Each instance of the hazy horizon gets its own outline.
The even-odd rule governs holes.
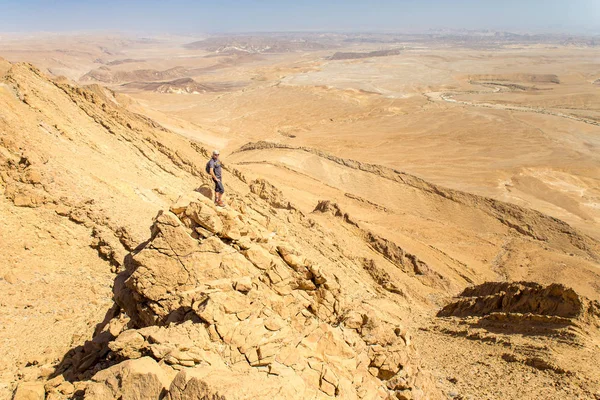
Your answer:
[[[531,0],[485,1],[463,0],[455,1],[433,0],[373,1],[368,3],[357,1],[320,1],[312,0],[302,2],[268,1],[227,1],[215,2],[180,0],[170,2],[138,1],[119,2],[115,0],[82,2],[68,0],[59,2],[43,0],[7,1],[0,0],[0,32],[9,33],[58,32],[56,33],[101,31],[142,32],[153,34],[180,34],[252,32],[401,32],[414,33],[440,29],[501,30],[517,32],[600,34],[600,0],[551,1]]]

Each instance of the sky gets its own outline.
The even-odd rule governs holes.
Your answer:
[[[367,31],[422,32],[432,29],[484,29],[520,32],[564,32],[600,34],[600,0],[373,0],[367,1],[345,0],[299,0],[295,1],[279,0],[223,0],[217,1],[169,0],[105,0],[101,1],[71,0],[58,1],[44,0],[0,0],[0,32],[27,32],[114,31],[183,34],[232,32],[305,31]]]

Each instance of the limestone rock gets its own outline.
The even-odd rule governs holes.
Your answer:
[[[284,199],[282,192],[267,181],[263,179],[258,179],[251,182],[249,186],[251,191],[272,206],[276,208],[290,209],[291,207],[290,203]]]
[[[19,384],[13,396],[13,400],[45,400],[45,390],[43,382],[25,382]]]
[[[154,360],[148,357],[143,357],[135,360],[128,360],[100,372],[93,376],[92,383],[86,388],[84,399],[91,400],[110,400],[117,399],[128,400],[161,399],[165,395],[170,382],[168,376]]]
[[[269,268],[271,264],[273,259],[273,255],[269,253],[270,252],[260,245],[255,244],[243,252],[247,259],[251,262],[258,268],[262,270],[265,270]]]
[[[217,212],[223,226],[220,232],[220,236],[227,239],[236,240],[240,240],[242,236],[240,231],[244,229],[244,224],[239,213],[231,209],[226,209],[220,208]]]
[[[239,279],[235,282],[235,289],[238,291],[245,293],[249,292],[252,288],[252,281],[251,277],[247,276],[246,276]]]
[[[357,329],[361,328],[364,323],[364,318],[362,314],[358,312],[354,311],[350,311],[344,320],[344,322],[345,326],[352,329]]]
[[[121,334],[113,341],[109,345],[110,349],[124,359],[134,359],[139,358],[143,355],[140,350],[143,346],[145,341],[144,337],[138,332],[134,330],[127,330]]]
[[[126,268],[115,280],[115,300],[131,319],[128,328],[107,344],[113,358],[129,360],[96,374],[86,394],[95,398],[119,395],[120,385],[100,382],[112,382],[128,362],[155,359],[170,371],[180,371],[169,390],[170,399],[212,398],[239,399],[270,398],[324,398],[335,396],[346,399],[358,399],[362,388],[377,394],[373,397],[382,399],[393,393],[398,385],[388,388],[385,382],[409,370],[410,347],[406,346],[407,333],[385,319],[385,313],[372,309],[343,309],[344,289],[336,276],[328,271],[327,259],[321,258],[318,263],[307,257],[298,244],[279,237],[275,244],[270,239],[262,243],[244,236],[234,240],[228,232],[256,224],[255,233],[268,232],[268,222],[247,209],[244,215],[235,210],[216,210],[207,200],[192,200],[189,205],[180,204],[157,216],[153,225],[151,238],[129,258]],[[137,374],[158,392],[161,380],[150,374]],[[205,237],[197,234],[199,225],[213,235]],[[420,380],[412,376],[407,388],[412,389]],[[245,248],[235,245],[247,238]]]
[[[301,379],[292,377],[281,377],[273,374],[268,375],[262,374],[257,371],[242,373],[226,370],[217,370],[206,368],[195,368],[180,371],[172,382],[169,391],[168,400],[214,399],[225,400],[247,400],[262,399],[285,400],[297,398],[305,398],[305,384]]]
[[[189,205],[195,201],[200,201],[202,194],[197,192],[191,192],[181,196],[170,206],[169,210],[173,213],[178,215],[184,213]]]
[[[46,382],[44,386],[47,393],[53,390],[65,381],[64,377],[61,375],[57,375],[57,376],[47,381]]]
[[[193,202],[185,209],[185,215],[190,218],[199,225],[213,233],[220,233],[223,229],[223,224],[219,216],[213,206],[202,202]]]

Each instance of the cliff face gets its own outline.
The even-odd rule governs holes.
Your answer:
[[[438,249],[418,232],[401,242],[355,218],[330,201],[315,201],[308,213],[295,204],[306,199],[290,197],[265,179],[252,179],[226,162],[227,208],[216,208],[212,202],[210,181],[203,168],[209,153],[202,147],[123,107],[113,93],[99,86],[79,87],[45,77],[32,65],[1,63],[0,103],[1,261],[0,299],[3,323],[0,357],[1,396],[22,398],[33,393],[40,398],[196,398],[255,399],[259,398],[442,399],[451,384],[473,394],[464,374],[447,381],[445,366],[430,354],[487,354],[491,366],[521,365],[531,369],[552,364],[544,377],[527,371],[531,383],[559,382],[581,396],[594,392],[594,369],[573,363],[573,357],[594,348],[593,335],[597,328],[597,304],[564,287],[533,284],[483,284],[453,300],[449,298],[471,284],[491,280],[491,268],[479,270]],[[428,184],[417,178],[381,167],[344,160],[309,149],[281,149],[269,144],[245,147],[243,151],[301,151],[352,171],[391,182],[421,199],[413,206],[438,224],[461,223],[464,241],[507,239],[526,247],[558,259],[575,256],[583,265],[598,263],[598,244],[562,222],[536,212]],[[511,337],[520,330],[500,331],[501,321],[514,320],[522,326],[529,317],[538,321],[536,334],[511,344]],[[561,359],[549,349],[570,325],[576,330],[558,354],[572,354]],[[471,338],[463,329],[477,317],[480,334]],[[489,351],[478,346],[491,336],[503,343]],[[450,205],[455,212],[444,220],[436,210]],[[561,298],[578,312],[562,312]],[[465,359],[452,359],[453,365],[470,368]],[[592,276],[589,268],[581,266],[581,276]],[[365,199],[366,207],[386,208]],[[545,328],[560,319],[560,329]],[[549,315],[557,320],[539,322]]]

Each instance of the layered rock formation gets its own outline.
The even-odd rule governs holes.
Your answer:
[[[421,371],[407,330],[384,313],[364,305],[349,306],[339,269],[322,258],[314,259],[306,256],[295,241],[292,233],[276,233],[273,229],[280,216],[275,209],[268,219],[262,214],[270,209],[267,204],[252,195],[248,203],[240,199],[227,209],[215,208],[211,200],[198,193],[181,198],[169,211],[160,212],[153,225],[150,239],[133,252],[123,272],[117,277],[114,290],[116,303],[124,314],[116,315],[94,339],[97,345],[73,354],[63,363],[63,373],[75,379],[86,379],[97,369],[119,362],[114,366],[96,373],[85,390],[85,399],[103,399],[106,393],[133,392],[124,378],[116,389],[111,381],[115,375],[135,374],[141,362],[151,366],[139,382],[148,382],[149,398],[158,398],[163,380],[151,358],[174,378],[168,390],[169,399],[196,398],[200,395],[231,399],[278,398],[437,398],[437,392],[428,374]],[[316,228],[302,214],[287,209],[278,212],[297,220],[304,230],[312,231]],[[129,360],[143,360],[136,364]]]

